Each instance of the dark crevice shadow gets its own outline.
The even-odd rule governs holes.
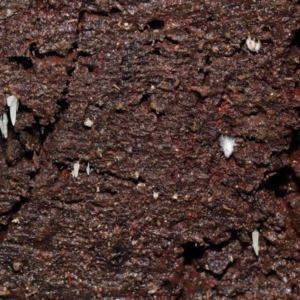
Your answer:
[[[291,43],[292,46],[296,46],[299,47],[300,45],[300,28],[293,31],[293,37]]]
[[[140,104],[144,102],[147,102],[150,98],[150,94],[144,94],[140,100],[138,104]]]
[[[78,53],[78,57],[91,57],[92,55],[90,53],[83,51],[79,51]]]
[[[25,69],[23,70],[27,70],[33,67],[33,63],[31,59],[31,58],[24,56],[13,56],[8,58],[9,62],[13,63],[17,63],[17,64],[22,66]]]
[[[121,7],[113,6],[115,7],[112,7],[109,13],[110,14],[112,14],[121,13],[122,11]]]
[[[160,29],[164,28],[165,25],[163,20],[158,19],[154,19],[150,21],[149,21],[146,26],[145,29],[147,29],[147,27],[151,29]]]
[[[287,149],[288,154],[290,154],[297,150],[298,148],[299,150],[300,144],[299,135],[299,131],[297,130],[293,130],[292,134],[292,138],[288,151]]]
[[[265,189],[274,192],[276,197],[282,197],[286,196],[289,192],[288,187],[291,182],[295,184],[299,193],[300,191],[300,179],[297,175],[294,170],[291,166],[286,166],[274,171],[269,171],[265,173],[265,180],[258,189],[259,190]],[[300,145],[300,136],[298,130],[292,130],[292,137],[289,148],[285,150],[278,152],[272,153],[271,157],[278,155],[283,152],[287,153],[290,156],[299,149]]]
[[[203,257],[204,254],[207,247],[196,244],[198,243],[192,242],[188,242],[184,244],[183,243],[182,247],[184,251],[183,252],[179,257],[179,258],[182,257],[184,258],[184,264],[192,264],[195,259],[199,259]]]
[[[166,40],[171,43],[175,45],[178,45],[179,43],[179,42],[175,40],[171,37],[170,36],[166,36],[165,39]]]
[[[296,175],[292,167],[288,166],[281,168],[275,172],[275,174],[271,176],[264,182],[260,188],[261,189],[266,189],[274,192],[276,197],[282,197],[286,196],[288,192],[288,188],[287,187],[289,183],[291,180],[295,182],[297,186],[297,190],[299,193],[300,189],[300,180]]]

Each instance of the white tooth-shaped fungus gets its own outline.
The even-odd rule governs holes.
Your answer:
[[[89,176],[92,171],[94,171],[93,167],[92,169],[91,167],[89,163],[89,161],[86,168],[86,171],[88,175]]]
[[[261,46],[261,42],[258,38],[254,37],[248,36],[246,40],[246,44],[248,48],[250,51],[258,53],[259,49],[260,51]]]
[[[220,144],[224,153],[225,157],[228,158],[230,157],[234,150],[234,146],[236,146],[236,144],[234,138],[227,136],[223,136],[223,134],[220,138]]]
[[[77,178],[79,173],[80,165],[79,161],[74,164],[74,168],[72,172],[72,176],[76,178]]]
[[[153,192],[153,197],[155,200],[158,199],[159,195],[159,193],[157,192]]]
[[[87,127],[92,127],[93,123],[94,123],[91,119],[87,118],[86,120],[85,118],[84,125]]]
[[[255,229],[252,233],[252,246],[254,250],[256,255],[258,256],[259,254],[259,232]]]
[[[13,126],[15,125],[16,119],[16,114],[18,110],[19,104],[19,102],[17,98],[13,95],[7,97],[7,104],[10,108],[10,118]]]
[[[16,97],[12,95],[10,96],[8,96],[7,99],[7,106],[8,104],[9,108],[14,100],[15,98],[16,100]]]
[[[5,114],[4,112],[2,116],[0,116],[0,129],[5,139],[6,137],[7,139],[8,134],[8,130],[7,128],[8,120],[6,112]]]

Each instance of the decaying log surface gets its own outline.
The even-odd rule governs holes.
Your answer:
[[[298,1],[244,1],[72,0],[13,0],[0,3],[0,113],[8,112],[6,98],[13,94],[20,102],[15,127],[9,123],[8,138],[0,141],[0,225],[0,297],[7,299],[279,299],[298,299],[300,291],[300,149],[299,138],[300,86],[300,5]],[[237,145],[229,159],[224,156],[219,141],[221,134],[233,137]],[[245,43],[248,36],[255,37],[262,43],[258,52],[250,51]],[[251,234],[256,228],[259,233],[259,256],[252,249]],[[76,162],[80,164],[78,178],[71,175]],[[90,175],[85,171],[89,163]]]

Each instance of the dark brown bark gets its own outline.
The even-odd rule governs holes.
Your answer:
[[[0,113],[7,112],[6,98],[13,94],[20,100],[15,127],[9,124],[7,139],[2,139],[0,145],[0,225],[0,297],[7,299],[173,299],[298,299],[300,285],[299,240],[300,200],[299,120],[300,98],[299,76],[300,50],[300,4],[296,1],[115,1],[7,0],[0,3]],[[232,155],[226,160],[219,143],[221,134],[234,137],[237,144]],[[263,45],[258,53],[249,51],[245,42],[248,35],[257,37]],[[260,233],[258,258],[253,251],[251,234],[256,228]],[[72,177],[74,164],[80,161],[79,177]],[[88,162],[93,170],[89,175],[85,172]]]

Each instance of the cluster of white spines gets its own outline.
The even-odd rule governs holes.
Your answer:
[[[19,105],[19,101],[18,100],[14,95],[11,95],[7,97],[7,105],[9,106],[10,110],[10,117],[12,125],[14,126],[16,121],[16,114],[18,110]],[[7,138],[8,134],[8,127],[7,129],[8,119],[7,114],[4,112],[0,118],[0,129],[4,138]]]
[[[7,97],[7,105],[9,106],[10,110],[10,117],[12,125],[14,126],[16,121],[16,114],[18,110],[19,105],[19,101],[18,100],[14,95],[11,95]],[[5,139],[8,135],[7,125],[8,123],[8,118],[6,113],[4,112],[2,116],[0,116],[0,129]],[[78,177],[79,173],[80,166],[80,162],[78,160],[74,165],[73,167],[72,176],[76,178]],[[87,175],[88,173],[89,176],[93,169],[90,168],[90,164],[88,162],[86,169]],[[87,126],[89,125],[91,124],[87,124]]]
[[[237,144],[235,143],[235,139],[229,136],[223,135],[221,135],[220,140],[220,144],[224,153],[225,157],[228,158],[230,157],[234,150],[234,148]]]
[[[76,161],[78,162],[74,163],[73,169],[72,173],[71,173],[74,178],[77,178],[79,174],[80,165],[80,161]],[[90,173],[94,170],[90,167],[90,165],[89,161],[86,168],[86,172],[89,177]]]

